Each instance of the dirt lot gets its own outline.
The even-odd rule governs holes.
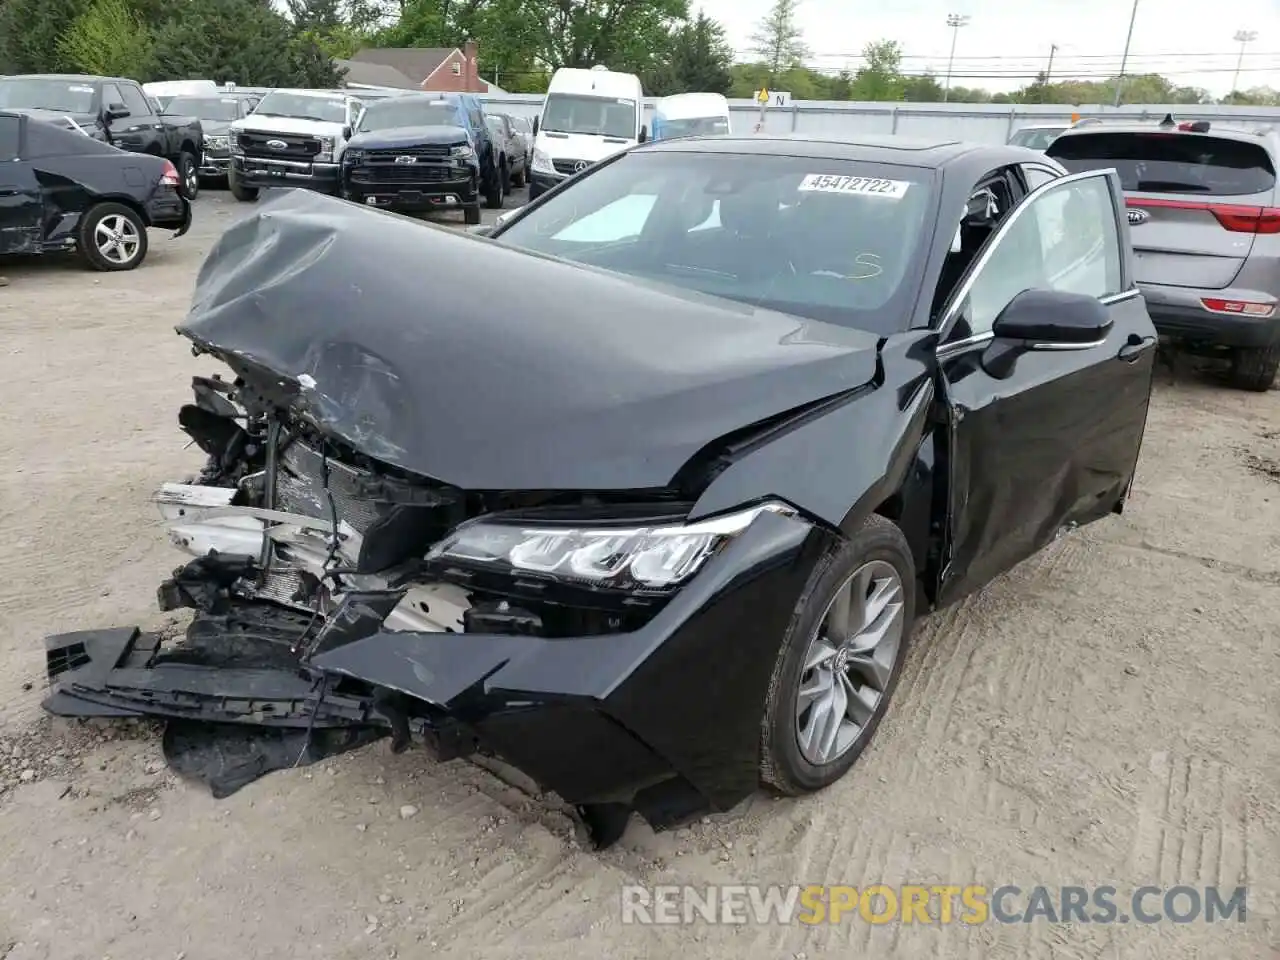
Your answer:
[[[274,775],[221,802],[167,774],[151,728],[54,724],[39,711],[44,633],[116,623],[159,626],[154,587],[182,559],[167,546],[146,495],[199,464],[174,424],[192,373],[209,372],[174,334],[201,258],[238,209],[221,194],[205,193],[190,237],[154,236],[150,261],[134,274],[98,275],[56,262],[0,264],[0,381],[6,385],[0,431],[4,541],[0,574],[0,839],[8,881],[0,886],[0,958],[174,960],[459,957],[583,960],[683,957],[1223,958],[1280,957],[1280,702],[1280,394],[1232,393],[1199,372],[1161,373],[1130,510],[1059,542],[979,595],[925,623],[885,726],[855,772],[827,793],[798,803],[757,797],[739,809],[665,835],[634,825],[622,843],[600,855],[582,847],[567,817],[467,762],[435,766],[419,751],[392,757],[384,744],[309,769]],[[621,924],[618,889],[625,883],[760,883],[1114,884],[1122,893],[1142,884],[1249,885],[1247,923],[901,925],[635,927]]]

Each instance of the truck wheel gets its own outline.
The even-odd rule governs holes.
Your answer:
[[[77,230],[77,250],[91,269],[108,272],[132,270],[142,263],[148,251],[148,237],[145,225],[140,215],[129,207],[115,203],[102,203],[93,207],[83,215]]]
[[[486,188],[485,197],[486,206],[490,209],[501,209],[505,200],[507,173],[504,163],[493,174]]]
[[[1275,382],[1280,365],[1280,341],[1266,347],[1256,348],[1238,348],[1232,353],[1230,378],[1232,385],[1240,389],[1261,392],[1269,390]]]
[[[526,168],[522,168],[518,174],[512,174],[512,185],[515,187],[522,187],[525,185],[527,178]]]
[[[236,175],[233,168],[228,174],[228,188],[234,198],[240,202],[255,202],[259,196],[259,189],[254,187],[248,187],[241,184]]]
[[[480,207],[478,203],[464,206],[464,221],[466,225],[477,225],[481,223],[482,219],[482,215]]]
[[[179,155],[177,167],[182,191],[184,196],[189,200],[196,200],[200,190],[200,179],[198,173],[198,167],[195,157],[187,152],[183,152]]]

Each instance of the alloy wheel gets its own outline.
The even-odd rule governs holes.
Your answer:
[[[199,190],[199,173],[198,169],[194,164],[188,163],[185,175],[186,179],[184,185],[187,197],[192,198],[196,196]]]
[[[890,686],[905,633],[904,588],[900,575],[891,564],[878,560],[861,565],[837,590],[809,644],[802,669],[796,708],[796,735],[801,754],[810,763],[820,767],[842,758],[858,742]]]
[[[94,239],[98,251],[105,260],[118,264],[128,264],[137,257],[142,242],[136,225],[127,218],[118,214],[110,214],[99,221],[94,230]]]

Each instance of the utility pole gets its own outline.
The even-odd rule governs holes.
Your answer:
[[[1118,108],[1120,104],[1128,59],[1136,18],[1139,0],[1133,0],[1130,20],[1120,67],[1120,72],[1117,78],[1114,102],[1113,106]]]
[[[967,25],[971,18],[967,15],[953,14],[948,15],[946,21],[947,25],[952,31],[952,36],[944,89],[944,102],[948,102],[955,53],[959,29]]]
[[[1241,45],[1233,77],[1232,86],[1230,94],[1232,104],[1237,102],[1238,81],[1247,44],[1257,39],[1257,32],[1250,30],[1238,30],[1234,35],[1233,39]]]
[[[1048,85],[1051,81],[1053,63],[1058,45],[1054,44],[1051,44],[1048,60],[1045,73],[1045,85]]]

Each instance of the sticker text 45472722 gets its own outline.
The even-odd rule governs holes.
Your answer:
[[[802,192],[820,192],[882,197],[890,199],[901,199],[906,193],[911,184],[907,182],[880,178],[818,174],[809,174],[804,177],[797,189]]]

